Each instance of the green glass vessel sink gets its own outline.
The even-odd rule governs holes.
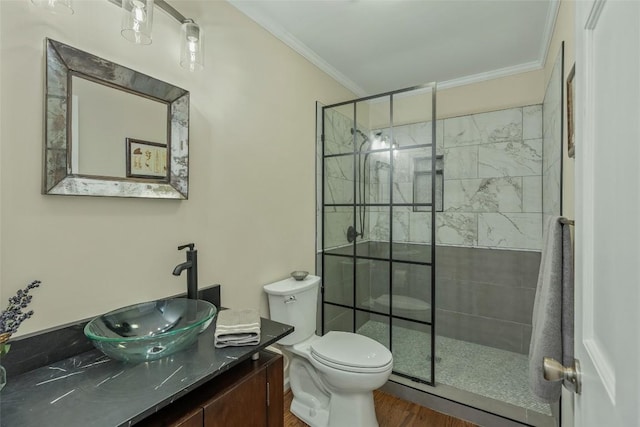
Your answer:
[[[84,333],[100,351],[113,359],[135,363],[155,360],[175,353],[191,345],[197,340],[199,333],[209,326],[217,312],[216,307],[207,301],[182,298],[175,298],[142,303],[118,309],[95,318],[85,326]]]

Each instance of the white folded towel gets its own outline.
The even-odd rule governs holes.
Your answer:
[[[216,348],[221,348],[229,346],[235,346],[256,345],[260,343],[260,328],[261,326],[259,313],[253,309],[243,309],[237,310],[231,309],[223,310],[218,313],[214,335],[214,344]]]

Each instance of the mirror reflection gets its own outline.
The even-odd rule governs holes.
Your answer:
[[[137,95],[114,89],[77,76],[72,76],[72,152],[71,171],[75,174],[126,178],[132,174],[127,174],[127,166],[131,165],[141,172],[146,170],[155,177],[167,178],[166,162],[157,161],[151,164],[151,155],[157,155],[158,150],[153,150],[139,144],[132,150],[139,153],[132,155],[131,164],[127,163],[129,139],[149,142],[150,147],[163,146],[166,158],[168,112],[166,104]]]

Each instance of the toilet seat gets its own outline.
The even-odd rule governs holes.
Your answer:
[[[358,334],[334,331],[331,331],[322,337],[314,341],[310,346],[310,353],[314,360],[326,366],[345,371],[360,373],[377,373],[384,372],[389,369],[392,364],[392,356],[389,350],[381,344],[374,340]]]

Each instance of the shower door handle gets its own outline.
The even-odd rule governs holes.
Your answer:
[[[581,375],[580,364],[578,360],[574,359],[572,366],[566,367],[556,360],[548,357],[543,357],[543,368],[544,378],[549,381],[559,381],[566,380],[568,381],[567,388],[577,394],[581,394]]]

